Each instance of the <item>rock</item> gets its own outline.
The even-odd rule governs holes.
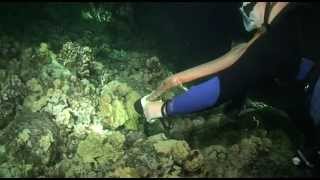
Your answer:
[[[40,169],[44,166],[54,163],[59,156],[58,150],[60,139],[59,135],[59,131],[57,127],[46,113],[35,113],[25,110],[17,115],[14,121],[11,122],[0,134],[0,143],[2,146],[2,150],[5,150],[7,156],[1,160],[14,166],[16,164],[21,164],[21,166],[28,165],[28,167],[33,166],[31,167]],[[23,174],[23,168],[19,172],[16,168],[18,174]]]
[[[102,88],[100,100],[99,105],[99,110],[98,115],[103,119],[104,126],[108,128],[116,129],[124,125],[128,129],[136,130],[138,127],[138,121],[139,115],[135,111],[133,105],[136,100],[140,97],[138,93],[134,92],[127,84],[118,82],[116,80],[109,83]]]
[[[119,150],[122,150],[125,140],[125,136],[121,133],[118,131],[107,131],[109,132],[105,133],[105,141],[109,143],[115,148]]]
[[[92,133],[88,135],[88,136],[85,140],[80,142],[78,148],[77,153],[84,163],[93,163],[102,165],[107,163],[111,163],[115,162],[118,158],[120,158],[123,153],[123,152],[118,149],[114,147],[109,143],[105,143],[104,141],[104,137],[94,133]]]
[[[200,151],[198,150],[192,150],[190,153],[189,157],[188,158],[185,162],[184,165],[184,169],[185,169],[190,172],[194,172],[198,170],[203,167],[204,163],[204,158]]]
[[[127,167],[123,167],[125,168],[120,168],[116,169],[113,173],[113,177],[120,178],[138,178],[140,177],[137,171],[133,168]]]
[[[188,144],[184,141],[173,140],[169,139],[171,140],[160,141],[154,144],[154,147],[157,153],[159,153],[167,155],[172,155],[174,159],[178,164],[182,164],[182,163],[188,156],[191,150]]]
[[[64,108],[62,112],[57,114],[55,121],[57,122],[57,124],[61,126],[61,125],[64,126],[68,127],[68,125],[74,123],[72,122],[71,121],[72,117],[71,116],[71,110],[70,108],[66,108],[65,110]]]
[[[26,93],[25,91],[25,87],[24,85],[18,76],[18,75],[10,73],[11,72],[1,71],[0,93],[0,129],[1,129],[7,126],[13,119],[15,114],[15,110],[21,105],[24,97]]]

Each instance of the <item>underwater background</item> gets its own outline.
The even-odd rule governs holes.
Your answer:
[[[219,56],[230,49],[232,39],[246,39],[245,33],[237,29],[243,29],[236,3],[112,3],[1,3],[0,10],[0,177],[292,177],[304,175],[290,162],[297,146],[302,140],[302,135],[292,123],[286,113],[258,99],[260,91],[255,92],[247,100],[248,107],[241,112],[238,118],[231,112],[224,111],[225,104],[205,111],[181,117],[167,118],[172,127],[166,129],[160,121],[148,125],[143,118],[135,112],[133,105],[137,99],[151,92],[169,75],[208,61]],[[165,100],[184,91],[175,89],[161,97]],[[185,85],[189,87],[204,79]],[[273,100],[272,95],[264,98]]]

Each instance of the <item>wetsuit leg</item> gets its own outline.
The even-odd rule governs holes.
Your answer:
[[[185,93],[174,98],[167,104],[166,109],[167,115],[171,116],[174,115],[182,114],[186,114],[198,111],[203,110],[212,106],[215,105],[220,93],[220,85],[219,78],[216,76],[211,79],[205,82],[191,88]]]
[[[313,92],[311,97],[310,108],[310,114],[314,122],[315,126],[319,127],[320,125],[320,79],[319,77],[314,87]]]

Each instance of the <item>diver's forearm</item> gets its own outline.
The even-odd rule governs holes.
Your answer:
[[[160,85],[152,94],[150,98],[152,100],[156,98],[162,94],[163,93],[177,86],[200,78],[220,71],[232,65],[244,52],[247,47],[247,43],[242,43],[232,49],[224,55],[207,63],[200,65],[195,67],[175,74],[165,79]]]
[[[229,67],[237,61],[245,51],[247,48],[247,43],[243,43],[234,48],[222,56],[218,58],[204,64],[202,64],[193,68],[180,72],[174,75],[174,78],[178,80],[181,83],[186,83],[206,76],[217,73]]]
[[[220,71],[225,69],[229,67],[237,61],[244,53],[248,48],[261,34],[262,33],[258,32],[247,42],[246,43],[242,43],[236,46],[222,56],[204,64],[202,64],[193,68],[180,72],[172,76],[171,79],[174,79],[174,82],[178,82],[179,85],[180,84],[186,83],[206,76],[217,73]],[[168,85],[176,85],[177,83],[168,83]],[[173,87],[164,87],[165,89],[169,89]]]
[[[159,96],[163,93],[177,86],[206,76],[212,74],[216,73],[224,69],[225,69],[235,63],[243,54],[247,49],[261,34],[262,33],[258,33],[254,35],[254,36],[250,41],[246,43],[242,43],[236,46],[222,56],[209,62],[195,67],[175,74],[165,79],[160,85],[152,94],[149,99],[152,100],[156,99]]]

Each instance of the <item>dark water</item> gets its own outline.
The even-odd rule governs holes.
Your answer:
[[[217,57],[229,49],[232,40],[245,36],[242,26],[241,18],[237,7],[239,3],[207,3],[203,2],[201,3],[131,3],[134,8],[133,19],[136,33],[142,36],[149,36],[159,41],[161,49],[164,54],[171,54],[163,60],[170,59],[172,62],[173,54],[178,54],[180,59],[176,58],[174,64],[177,70],[182,70],[207,61]],[[52,24],[59,25],[67,24],[70,26],[81,23],[81,19],[78,18],[80,13],[81,8],[88,7],[88,3],[2,3],[1,7],[2,30],[7,32],[21,34],[31,25],[36,22],[49,20]]]
[[[239,38],[243,35],[241,18],[237,8],[238,3],[150,3],[148,4],[137,5],[137,20],[139,25],[142,29],[146,29],[152,33],[156,33],[152,35],[160,39],[163,51],[179,53],[181,59],[176,59],[175,66],[180,70],[188,68],[215,58],[219,56],[230,48],[231,42],[232,39]]]

